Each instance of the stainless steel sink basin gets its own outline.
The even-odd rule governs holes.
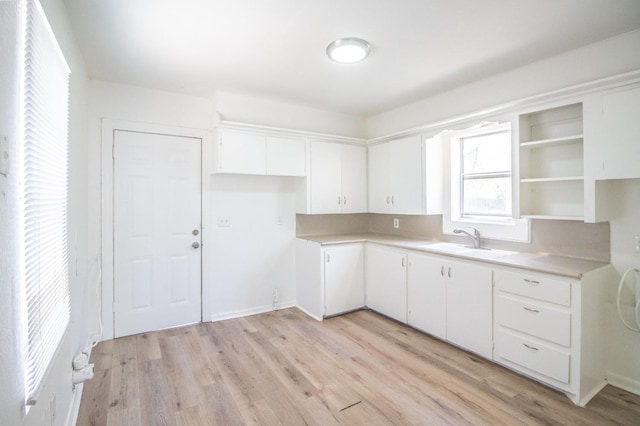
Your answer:
[[[473,248],[461,244],[447,243],[436,243],[432,244],[427,244],[420,246],[430,251],[455,254],[466,257],[481,259],[492,259],[506,256],[518,253],[517,252],[505,250],[482,248]]]

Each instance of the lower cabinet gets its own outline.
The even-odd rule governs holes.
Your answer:
[[[457,345],[490,359],[493,353],[492,306],[492,270],[488,267],[474,264],[451,261],[447,261],[442,264],[440,271],[447,283],[446,288],[446,336],[447,340]]]
[[[492,273],[491,268],[472,263],[453,261],[437,256],[409,254],[408,301],[408,321],[409,325],[488,358],[492,357],[493,340],[492,325]]]
[[[364,307],[364,244],[360,243],[331,245],[323,246],[319,243],[302,239],[296,239],[296,306],[317,320],[321,320],[325,317],[358,309]]]
[[[363,244],[346,244],[323,249],[324,265],[324,316],[334,315],[358,309],[364,306],[365,291],[364,272],[364,249]]]
[[[446,339],[446,282],[440,270],[444,267],[441,259],[437,257],[410,253],[409,258],[408,283],[407,288],[408,324],[415,328],[430,334],[441,339]]]
[[[607,267],[585,274],[578,280],[519,270],[509,270],[495,269],[494,274],[494,360],[508,367],[565,392],[575,404],[584,405],[605,385],[605,364],[604,325],[606,321],[601,303],[607,299],[607,288],[604,284],[610,280],[611,266]]]
[[[404,323],[407,323],[407,254],[403,252],[368,243],[366,250],[366,306],[375,311]]]
[[[604,387],[606,358],[604,301],[609,297],[607,283],[615,281],[615,273],[610,265],[583,274],[579,280],[499,265],[492,265],[474,261],[454,260],[449,257],[415,252],[372,243],[322,245],[311,241],[297,240],[297,306],[316,319],[357,309],[364,306],[503,365],[564,392],[575,404],[584,405]]]

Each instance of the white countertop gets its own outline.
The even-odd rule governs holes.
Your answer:
[[[555,255],[547,253],[516,253],[488,259],[462,253],[450,253],[437,250],[429,249],[429,245],[442,242],[431,240],[419,240],[403,237],[371,233],[363,234],[315,235],[303,235],[296,238],[315,242],[324,245],[370,242],[385,245],[392,247],[476,261],[492,264],[514,267],[533,271],[553,274],[573,278],[582,279],[582,274],[607,266],[607,262],[596,261]]]

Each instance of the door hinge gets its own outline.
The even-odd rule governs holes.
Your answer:
[[[112,147],[112,159],[115,159],[115,144],[113,144]]]

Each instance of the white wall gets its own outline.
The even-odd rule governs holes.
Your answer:
[[[372,138],[384,136],[399,131],[457,117],[502,104],[610,76],[640,69],[640,31],[635,31],[596,43],[522,67],[471,83],[413,103],[368,118],[368,137]]]
[[[66,424],[80,393],[71,388],[71,361],[75,353],[85,348],[91,337],[86,318],[95,311],[94,287],[87,279],[87,269],[90,262],[87,256],[87,188],[86,141],[87,137],[86,96],[88,79],[84,64],[66,16],[66,10],[60,0],[41,0],[45,12],[72,72],[70,83],[70,115],[69,138],[70,172],[69,179],[69,253],[71,300],[71,324],[52,366],[51,372],[45,380],[38,404],[25,417],[24,402],[23,359],[19,340],[24,321],[20,311],[21,280],[18,268],[18,205],[19,201],[18,186],[20,170],[18,166],[19,126],[18,81],[21,61],[17,37],[21,26],[20,2],[12,1],[0,2],[0,43],[2,54],[0,65],[0,137],[6,137],[11,162],[9,176],[0,176],[0,269],[3,273],[0,277],[0,382],[0,410],[3,425],[34,425],[49,424],[50,399],[55,395],[57,416],[54,425]]]
[[[361,138],[365,138],[367,133],[365,118],[322,110],[308,106],[288,102],[280,100],[270,99],[224,91],[217,91],[213,98],[216,110],[222,120],[239,122],[259,125],[345,136]]]
[[[640,179],[605,182],[608,191],[611,238],[611,262],[620,276],[629,268],[640,268],[640,253],[635,252],[635,236],[640,236]],[[608,332],[607,351],[608,356],[607,365],[608,374],[614,383],[618,383],[640,394],[640,333],[627,330],[618,318],[615,306],[609,302],[607,308]],[[623,304],[627,307],[624,311],[628,323],[633,324],[632,317],[631,300],[628,293],[622,297]],[[611,291],[611,302],[615,300],[616,284]],[[640,273],[636,280],[636,285],[640,287]],[[629,284],[633,282],[633,276],[626,280]]]
[[[225,318],[271,309],[274,289],[278,288],[279,307],[293,304],[295,300],[295,178],[256,176],[217,175],[203,177],[210,186],[203,195],[209,199],[209,210],[205,212],[203,251],[205,278],[203,284],[205,320]],[[337,119],[338,115],[301,106],[298,111],[294,105],[253,97],[248,102],[246,97],[227,96],[225,102],[214,104],[213,100],[99,81],[91,81],[89,105],[89,190],[89,256],[94,259],[101,254],[102,239],[108,237],[101,234],[101,193],[104,187],[101,181],[101,118],[195,129],[211,130],[214,125],[217,107],[222,106],[223,113],[236,111],[225,118],[276,127],[286,125],[293,116],[297,125],[292,127],[304,130],[323,130],[327,133],[339,133],[343,135],[353,131],[351,118]],[[218,228],[216,222],[217,216],[230,216],[232,227]],[[204,174],[213,159],[205,157],[203,170]],[[110,324],[105,323],[106,337],[110,337]],[[282,225],[277,224],[278,217],[282,217]],[[205,156],[211,152],[205,148]]]
[[[272,310],[274,290],[278,291],[278,308],[293,306],[295,302],[295,248],[294,243],[296,231],[295,200],[295,178],[284,177],[228,175],[212,175],[210,179],[212,191],[204,196],[210,196],[211,218],[208,228],[209,241],[203,241],[209,247],[203,260],[208,271],[208,297],[206,301],[209,309],[209,320],[228,318]],[[230,227],[220,227],[217,223],[219,217],[227,217],[230,221]]]

